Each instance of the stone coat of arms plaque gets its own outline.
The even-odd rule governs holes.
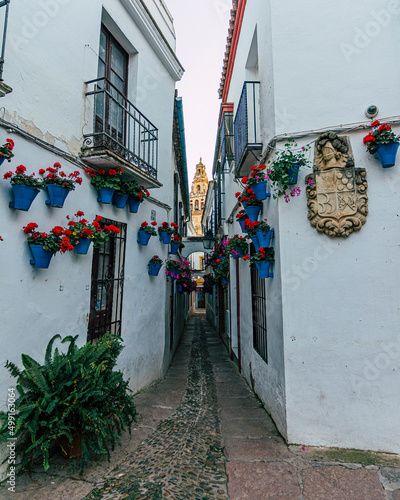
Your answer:
[[[333,237],[347,237],[354,231],[359,231],[365,222],[368,211],[368,205],[366,172],[365,168],[355,168],[349,139],[330,132],[321,135],[315,143],[314,172],[306,177],[308,204],[309,211],[308,215],[311,225],[319,231]]]

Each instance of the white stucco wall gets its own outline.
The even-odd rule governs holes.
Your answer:
[[[361,231],[344,238],[332,239],[314,230],[308,222],[304,178],[307,172],[300,173],[301,196],[287,203],[271,199],[264,202],[264,216],[276,230],[274,278],[266,280],[269,363],[262,362],[252,348],[252,325],[248,266],[241,261],[241,279],[242,360],[243,372],[270,411],[283,435],[292,443],[400,452],[399,421],[400,399],[398,395],[400,344],[400,315],[397,300],[400,294],[399,265],[399,166],[384,170],[377,159],[368,154],[362,140],[366,132],[349,132],[356,165],[367,169],[369,214]],[[244,80],[249,79],[246,64],[254,32],[257,26],[262,136],[264,149],[273,135],[336,126],[367,120],[363,111],[373,103],[380,108],[378,119],[400,115],[397,93],[400,81],[400,71],[396,61],[400,15],[400,2],[396,0],[352,2],[280,2],[272,0],[268,2],[247,2],[227,102],[233,102],[236,110]],[[315,134],[298,141],[300,147],[315,140]],[[240,233],[238,223],[228,234]],[[238,191],[232,182],[225,191]],[[228,201],[228,215],[235,204]],[[284,142],[278,142],[277,147],[282,149]]]
[[[45,206],[46,192],[39,193],[28,212],[9,209],[8,203],[13,199],[9,181],[0,180],[0,233],[4,240],[0,244],[0,258],[3,265],[0,281],[2,324],[2,353],[0,373],[0,406],[4,404],[8,386],[15,384],[3,366],[7,358],[20,366],[21,352],[42,360],[46,345],[53,335],[79,335],[79,345],[86,343],[90,301],[92,258],[93,248],[88,255],[58,254],[52,258],[49,269],[36,269],[29,264],[31,256],[22,227],[31,222],[37,222],[40,230],[48,231],[56,225],[66,226],[66,216],[82,210],[90,222],[96,215],[127,224],[127,231],[121,336],[126,347],[119,358],[119,364],[133,391],[139,390],[165,373],[183,328],[187,310],[187,298],[175,299],[174,343],[171,349],[170,314],[170,284],[166,282],[163,268],[157,278],[147,275],[147,262],[156,253],[165,261],[168,257],[168,246],[161,243],[157,237],[152,237],[147,247],[140,247],[136,240],[140,222],[149,221],[154,210],[157,222],[172,222],[173,213],[166,207],[174,205],[172,183],[174,168],[172,133],[175,80],[163,59],[153,49],[148,36],[138,28],[119,0],[92,0],[84,10],[82,2],[59,0],[34,3],[24,0],[10,5],[10,11],[4,79],[14,90],[0,102],[5,109],[3,118],[32,135],[78,158],[85,124],[85,80],[96,78],[100,28],[103,19],[130,55],[129,68],[129,97],[145,116],[159,128],[158,158],[158,179],[164,186],[150,193],[164,205],[144,201],[137,214],[97,202],[97,194],[82,166],[71,163],[57,153],[46,149],[17,133],[11,133],[0,127],[0,144],[9,136],[15,141],[14,158],[0,168],[3,173],[24,164],[29,174],[48,167],[58,160],[66,173],[80,169],[84,183],[69,194],[62,209]],[[164,35],[174,47],[171,21],[160,1],[154,0],[150,9],[159,20],[159,28],[170,31]]]

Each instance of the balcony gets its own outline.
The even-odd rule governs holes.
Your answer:
[[[250,167],[255,164],[258,159],[257,153],[261,153],[262,149],[260,122],[260,82],[245,82],[242,91],[238,105],[234,122],[234,143],[235,159],[236,175],[241,176],[248,175],[250,171]]]
[[[86,103],[85,111],[86,123],[90,124],[91,130],[83,135],[83,144],[81,157],[84,162],[95,167],[114,167],[123,168],[126,173],[131,174],[143,185],[148,188],[161,186],[157,179],[158,145],[158,130],[107,78],[98,78],[87,82]]]

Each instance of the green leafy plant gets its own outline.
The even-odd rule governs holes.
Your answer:
[[[208,273],[203,276],[204,282],[204,291],[207,293],[211,293],[213,290],[214,285],[215,287],[216,281],[212,273]]]
[[[73,250],[74,248],[69,237],[65,233],[65,229],[60,226],[55,226],[49,233],[36,231],[39,226],[35,223],[31,222],[24,227],[24,233],[29,235],[27,239],[28,245],[42,245],[44,250],[51,252],[53,255],[58,252],[64,253]]]
[[[386,144],[393,142],[399,142],[400,138],[396,136],[389,125],[385,123],[381,124],[377,119],[371,123],[372,131],[368,133],[368,135],[364,137],[363,141],[367,147],[367,151],[372,154],[376,153],[379,145]]]
[[[99,169],[96,171],[88,167],[85,171],[91,178],[91,184],[98,190],[103,187],[106,187],[112,189],[119,190],[121,185],[121,177],[124,172],[123,169],[110,169],[107,171],[103,169]]]
[[[136,418],[136,409],[128,385],[128,381],[124,381],[121,372],[114,370],[117,358],[123,348],[121,340],[117,337],[107,334],[93,344],[88,343],[79,349],[76,345],[77,336],[67,336],[62,340],[61,344],[68,344],[68,350],[64,353],[53,347],[54,342],[62,337],[55,335],[49,342],[46,350],[44,364],[39,363],[26,354],[22,354],[23,371],[19,369],[14,363],[7,361],[6,366],[11,375],[17,379],[18,398],[15,403],[16,412],[14,436],[16,440],[16,453],[21,459],[22,467],[31,466],[36,459],[42,458],[44,470],[48,470],[50,450],[62,442],[72,443],[76,436],[81,436],[82,455],[76,459],[82,470],[94,455],[110,457],[110,445],[113,450],[123,430],[129,429]],[[9,437],[8,420],[9,414],[1,411],[0,418],[3,422],[0,432],[0,442],[6,442]]]
[[[111,235],[120,233],[120,229],[113,225],[106,225],[101,223],[102,217],[97,215],[91,224],[84,217],[84,212],[79,211],[75,214],[76,221],[70,220],[70,216],[68,214],[66,217],[68,221],[67,227],[64,231],[64,235],[68,237],[73,245],[75,245],[82,239],[92,239],[94,248],[98,248],[107,241],[108,241]]]
[[[267,166],[263,165],[258,165],[260,166],[252,166],[251,168],[251,172],[250,176],[246,176],[242,178],[242,183],[249,186],[256,184],[261,182],[268,181],[269,177],[265,171]]]
[[[305,157],[305,152],[310,148],[306,146],[301,148],[297,148],[297,143],[291,139],[285,144],[285,150],[275,152],[275,159],[271,162],[270,160],[267,164],[271,165],[267,169],[267,176],[271,183],[273,191],[273,196],[275,199],[280,196],[284,196],[285,202],[290,202],[290,197],[299,196],[302,190],[297,186],[293,187],[291,181],[291,177],[288,170],[295,164],[296,168],[309,167],[311,166],[311,162]]]
[[[243,192],[242,193],[238,192],[235,195],[239,202],[241,202],[245,207],[248,206],[262,206],[262,202],[258,199],[253,191],[250,187],[246,186]]]
[[[142,223],[139,229],[140,231],[144,231],[151,234],[152,236],[156,236],[157,234],[157,233],[154,226],[157,226],[157,222],[154,221],[149,225],[146,221]]]
[[[26,171],[26,166],[21,165],[16,168],[15,173],[10,171],[5,173],[3,177],[5,179],[10,179],[11,185],[23,185],[33,187],[39,189],[43,189],[45,185],[41,179],[35,178],[35,172],[29,175],[25,173]]]
[[[250,256],[251,255],[246,255],[243,260],[248,260],[249,258],[251,263],[260,262],[266,262],[270,261],[273,262],[274,260],[274,249],[271,247],[264,247],[266,248],[261,247],[256,253]]]
[[[173,233],[174,232],[174,228],[170,226],[167,222],[163,222],[158,228],[158,231],[161,232],[165,232],[169,234]]]
[[[1,146],[0,147],[0,158],[4,158],[8,160],[9,161],[11,161],[11,159],[14,155],[12,151],[14,147],[14,141],[11,139],[7,138],[5,144]]]
[[[78,176],[81,174],[78,170],[71,173],[67,176],[64,171],[60,170],[62,165],[56,161],[53,166],[46,169],[40,169],[39,174],[44,176],[43,181],[44,185],[52,184],[67,188],[74,191],[76,184],[82,185],[82,178]]]
[[[150,196],[149,191],[139,184],[134,178],[130,180],[121,180],[121,184],[116,190],[117,194],[122,195],[128,195],[137,200],[142,201]]]
[[[236,255],[238,250],[240,250],[245,253],[249,252],[248,251],[248,243],[247,243],[245,238],[241,236],[237,235],[235,235],[227,241],[227,249],[229,253]]]
[[[158,265],[163,263],[163,261],[158,255],[154,255],[150,260],[149,263],[154,265]]]

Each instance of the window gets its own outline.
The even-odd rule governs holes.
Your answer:
[[[115,235],[111,236],[109,240],[100,247],[93,250],[91,295],[90,308],[90,313],[88,331],[88,342],[92,342],[100,338],[107,332],[117,335],[121,335],[121,322],[124,274],[125,249],[126,237],[126,224],[102,218],[101,226],[113,224],[120,229],[120,233]]]
[[[195,210],[199,210],[199,202],[197,199],[195,202]]]
[[[265,281],[260,278],[255,264],[251,264],[251,282],[252,304],[253,332],[253,346],[256,351],[266,363],[268,362],[267,341],[267,329],[266,308],[266,304]],[[254,245],[250,244],[250,251],[251,255],[254,255],[255,251]]]
[[[98,78],[103,79],[98,81],[98,90],[104,90],[107,92],[99,93],[96,98],[96,131],[102,131],[107,133],[120,144],[125,144],[126,113],[124,111],[126,107],[127,83],[128,61],[128,55],[104,26],[102,26],[100,38],[100,43],[98,65]]]
[[[204,202],[201,202],[201,208],[203,211],[204,206]]]

